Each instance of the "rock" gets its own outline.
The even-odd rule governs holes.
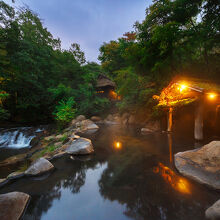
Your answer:
[[[101,121],[102,119],[100,117],[96,116],[92,116],[91,119],[92,121],[97,122]]]
[[[64,130],[69,130],[69,128],[71,128],[73,125],[73,128],[78,121],[75,119],[73,119],[70,123],[69,127],[70,125],[70,127],[67,129]]]
[[[108,117],[103,121],[101,122],[103,123],[113,125],[122,123],[121,122],[121,118],[117,115],[119,114],[115,115],[110,115],[112,114],[108,115]]]
[[[73,139],[77,139],[81,137],[77,135],[76,135],[73,133],[70,138]]]
[[[85,155],[81,156],[80,154],[80,156],[74,155],[76,156],[71,155],[70,158],[72,160],[76,160],[83,161],[84,162],[89,161],[93,158],[92,155]]]
[[[38,145],[40,141],[40,138],[39,137],[35,137],[31,140],[30,145],[32,147],[34,147]]]
[[[0,179],[0,187],[1,187],[8,183],[9,181],[9,180],[5,178],[6,179]]]
[[[62,134],[60,134],[56,136],[56,139],[60,139],[65,135]]]
[[[122,116],[120,121],[122,125],[123,125],[127,126],[129,121],[129,117],[130,117],[129,113],[124,113]]]
[[[0,162],[0,166],[7,166],[19,163],[24,161],[27,155],[25,154],[18,154],[20,155],[16,155],[8,158]]]
[[[106,121],[113,121],[114,119],[113,115],[109,114],[106,119]]]
[[[62,145],[64,143],[60,142],[57,142],[53,145],[56,147],[58,147]]]
[[[9,192],[11,193],[1,194],[0,197],[0,219],[3,220],[20,220],[24,212],[29,201],[30,197],[29,195],[21,192]]]
[[[25,175],[31,176],[40,175],[53,169],[54,168],[53,164],[50,163],[47,159],[43,158],[40,158],[34,162],[25,172]]]
[[[48,159],[48,160],[52,160],[56,158],[59,158],[65,155],[67,153],[65,152],[61,152],[63,151],[56,153],[56,154],[49,158]]]
[[[215,189],[220,189],[220,155],[220,141],[213,141],[208,144],[198,149],[182,152],[176,154],[175,157],[175,165],[179,172],[185,176],[190,178],[198,182],[209,186]]]
[[[152,133],[153,131],[148,128],[141,128],[141,132],[144,133]]]
[[[129,114],[129,113],[124,113],[122,116],[122,121],[126,119],[127,121],[130,115]]]
[[[12,179],[16,179],[20,178],[24,176],[24,172],[21,172],[17,171],[19,172],[14,172],[8,175],[7,178],[7,179],[12,180]]]
[[[87,120],[83,120],[83,121],[77,123],[77,127],[79,127],[80,131],[95,130],[99,129],[99,127],[92,121],[88,119]]]
[[[67,143],[68,147],[67,147],[66,151],[68,154],[79,155],[90,154],[94,152],[93,146],[91,140],[84,138],[79,138],[73,141],[69,141],[71,142]]]
[[[52,136],[45,137],[44,140],[48,141],[52,140],[56,138],[55,135],[50,135]]]
[[[77,122],[81,121],[86,120],[86,117],[84,115],[80,115],[76,117],[76,120]]]
[[[141,132],[145,132],[143,133],[148,132],[150,133],[159,131],[161,129],[160,122],[158,121],[149,121],[145,126],[145,127],[141,129]]]
[[[128,119],[128,124],[137,124],[136,119],[134,115],[130,115]]]
[[[206,218],[214,220],[220,219],[220,200],[219,200],[216,202],[210,207],[205,211],[205,214]]]

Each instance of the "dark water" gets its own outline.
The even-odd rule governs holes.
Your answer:
[[[31,200],[25,214],[24,219],[61,220],[122,220],[128,219],[163,220],[201,220],[205,219],[204,215],[205,209],[219,199],[220,194],[205,187],[185,179],[178,175],[173,165],[173,154],[180,151],[194,148],[195,144],[193,138],[183,136],[183,134],[170,136],[160,133],[144,136],[140,134],[134,129],[126,129],[115,126],[102,127],[100,131],[90,137],[93,141],[95,151],[94,155],[87,157],[70,158],[70,157],[61,158],[53,161],[56,169],[49,177],[42,177],[38,179],[31,178],[19,180],[0,190],[0,194],[11,191],[20,191],[25,192],[31,195]]]

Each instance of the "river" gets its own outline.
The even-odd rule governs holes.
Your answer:
[[[195,145],[193,137],[187,137],[180,134],[154,133],[156,134],[143,135],[135,128],[121,128],[120,126],[113,125],[109,126],[101,126],[100,130],[94,134],[85,136],[91,139],[95,148],[95,152],[92,156],[70,157],[68,156],[54,160],[53,163],[56,169],[49,175],[36,178],[23,178],[0,189],[0,193],[4,193],[12,191],[19,191],[27,193],[32,196],[24,217],[25,220],[39,219],[44,220],[125,220],[131,219],[142,220],[201,220],[205,219],[204,213],[206,209],[219,199],[219,193],[204,186],[184,178],[178,174],[173,164],[173,155],[177,152],[193,149]]]

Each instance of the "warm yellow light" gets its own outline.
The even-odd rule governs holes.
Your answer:
[[[171,185],[174,189],[182,193],[189,194],[191,193],[190,185],[187,180],[183,178],[178,176],[175,172],[168,167],[161,163],[159,163],[157,167],[154,167],[153,172],[156,173],[161,174],[161,175],[165,181]]]
[[[182,90],[186,89],[187,86],[183,84],[182,83],[181,88]]]
[[[121,147],[121,142],[115,142],[115,147],[118,149],[122,148]]]
[[[212,93],[210,93],[209,96],[210,99],[214,99],[216,96],[216,94]]]
[[[187,85],[186,84],[182,84],[177,88],[180,92],[184,91],[187,87]]]
[[[181,84],[179,88],[178,88],[180,91],[181,92],[187,88],[188,87],[184,84]]]

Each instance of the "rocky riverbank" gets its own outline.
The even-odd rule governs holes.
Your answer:
[[[92,121],[87,119],[83,116],[79,116],[70,123],[69,127],[59,134],[52,134],[40,140],[38,144],[26,154],[17,155],[0,162],[0,166],[6,167],[10,165],[25,161],[29,164],[28,166],[11,173],[6,177],[0,180],[0,187],[10,183],[11,181],[15,181],[20,178],[32,176],[39,176],[50,172],[55,169],[51,161],[55,158],[63,156],[67,154],[72,155],[87,155],[93,153],[94,149],[91,140],[81,137],[75,134],[78,132],[82,133],[91,131],[94,132],[100,128]],[[28,203],[30,196],[24,193],[16,192],[9,193],[0,195],[0,219],[7,220],[17,220],[21,218]]]
[[[26,162],[26,166],[20,167],[16,171],[11,173],[4,178],[0,180],[0,187],[15,181],[20,178],[35,176],[40,176],[46,178],[50,176],[50,172],[56,170],[53,164],[53,159],[59,157],[66,155],[72,156],[73,155],[85,155],[92,154],[94,150],[91,140],[78,136],[84,133],[96,132],[99,128],[99,124],[118,124],[127,125],[128,120],[118,115],[111,115],[102,120],[99,116],[94,116],[87,120],[83,115],[79,116],[70,123],[68,127],[61,132],[57,133],[52,133],[48,136],[42,137],[36,144],[27,154],[17,155],[9,158],[1,162],[0,166],[7,166],[15,163],[19,164],[22,160]],[[175,155],[175,164],[180,173],[190,178],[219,190],[219,185],[220,173],[219,175],[220,166],[219,162],[220,148],[220,141],[215,141],[199,149],[179,153]],[[145,133],[154,132],[160,129],[158,122],[147,122],[144,126],[146,127],[140,131]],[[207,209],[206,214],[207,218],[214,219],[213,216],[219,216],[219,203],[215,203],[211,208]],[[7,204],[8,197],[5,193],[0,196],[0,203]],[[25,200],[20,210],[25,210],[24,209],[27,204]],[[16,216],[21,216],[21,211],[19,211],[20,214],[15,214],[13,219],[20,219]]]
[[[208,144],[198,149],[182,152],[177,153],[175,156],[175,165],[178,171],[183,175],[197,182],[208,186],[216,190],[220,190],[220,141],[213,141]],[[213,220],[220,219],[220,199],[215,204],[206,210],[205,214],[207,218]]]

